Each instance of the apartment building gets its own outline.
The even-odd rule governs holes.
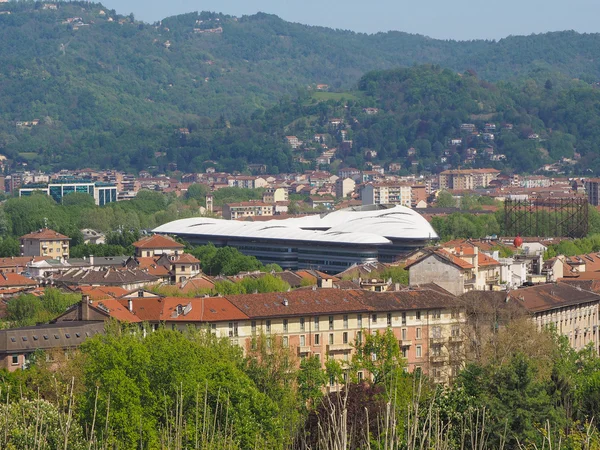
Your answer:
[[[444,171],[439,174],[439,188],[442,189],[465,190],[472,190],[476,188],[487,188],[491,181],[495,180],[500,173],[497,169],[485,168],[483,169],[462,169],[448,170]]]
[[[242,202],[225,204],[223,207],[223,218],[230,220],[234,220],[242,218],[258,216],[273,216],[274,212],[274,205],[268,203],[256,201],[250,201],[246,202]]]
[[[279,188],[268,188],[264,191],[262,199],[264,203],[268,203],[273,204],[277,202],[287,202],[289,199],[289,194],[286,188],[281,187]]]
[[[70,238],[55,231],[47,228],[44,228],[20,237],[21,256],[36,257],[48,257],[62,261],[69,259],[69,244]]]
[[[356,186],[356,182],[351,178],[341,178],[341,177],[337,179],[335,184],[336,188],[336,198],[342,198],[346,197],[350,195],[354,192]]]
[[[465,245],[460,247],[423,249],[414,258],[409,260],[405,267],[409,272],[409,286],[416,287],[431,283],[435,283],[454,295],[459,295],[474,290],[499,290],[500,283],[501,263],[480,251],[476,246]]]
[[[257,336],[264,335],[268,340],[277,337],[301,359],[315,354],[325,365],[327,358],[335,358],[345,367],[351,361],[355,343],[365,339],[365,333],[384,332],[390,328],[398,340],[409,371],[419,370],[432,376],[436,383],[448,383],[463,364],[463,329],[466,317],[456,298],[440,290],[428,289],[379,293],[360,290],[315,289],[278,293],[237,295],[222,297],[192,298],[168,297],[138,297],[134,294],[120,298],[98,301],[83,300],[57,319],[58,322],[68,321],[98,320],[102,317],[133,322],[144,322],[155,328],[162,324],[171,329],[183,330],[190,326],[198,328],[208,328],[218,336],[227,337],[245,350],[249,350]],[[369,377],[365,372],[358,376]]]
[[[185,245],[182,244],[167,236],[155,234],[155,235],[145,237],[137,241],[132,244],[135,249],[135,255],[139,257],[152,257],[165,254],[170,255],[172,254],[177,255],[183,252]]]
[[[378,204],[393,204],[411,207],[412,201],[412,188],[410,184],[398,183],[400,184],[378,183],[367,183],[360,191],[363,205]]]
[[[509,298],[521,304],[532,316],[539,329],[551,326],[561,335],[567,337],[572,348],[576,350],[581,350],[591,343],[597,354],[600,350],[599,327],[600,323],[599,316],[600,295],[565,283],[551,283],[515,290],[508,294]]]

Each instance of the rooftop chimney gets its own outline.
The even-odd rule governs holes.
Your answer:
[[[129,299],[128,302],[128,308],[131,313],[133,313],[133,303],[132,299]]]

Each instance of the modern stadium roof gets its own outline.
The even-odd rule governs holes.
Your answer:
[[[438,239],[438,236],[429,223],[420,214],[406,207],[390,205],[370,205],[343,209],[325,214],[262,222],[247,222],[201,217],[177,220],[157,227],[153,231],[157,233],[193,236],[211,236],[216,238],[302,241],[318,243],[378,245],[388,245],[397,240],[421,240]]]

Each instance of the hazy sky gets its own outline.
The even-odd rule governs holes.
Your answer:
[[[600,13],[600,0],[505,0],[501,1],[451,0],[302,0],[298,1],[280,0],[103,0],[103,4],[121,14],[133,13],[137,19],[153,22],[171,15],[203,10],[221,12],[237,16],[253,14],[259,11],[275,14],[288,21],[372,33],[380,31],[396,30],[422,34],[441,39],[468,39],[483,38],[496,39],[508,36],[573,29],[582,32],[600,32],[598,20]]]

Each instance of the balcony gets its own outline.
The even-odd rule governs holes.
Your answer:
[[[451,336],[449,339],[450,342],[453,343],[458,343],[463,342],[464,339],[463,336],[459,335],[455,335],[457,336]]]
[[[475,277],[471,277],[473,278],[465,278],[464,280],[464,284],[467,285],[472,285],[476,284],[477,278]]]
[[[67,243],[63,243],[62,246],[64,248],[68,248],[68,244]]]
[[[413,343],[413,341],[411,340],[399,340],[399,343],[400,347],[407,347],[412,345]]]
[[[447,340],[448,339],[442,336],[437,336],[439,337],[434,337],[430,338],[430,345],[438,344],[442,344],[446,342]]]
[[[311,347],[309,346],[299,346],[298,349],[298,353],[301,354],[307,354],[311,352]]]
[[[343,352],[350,351],[352,348],[350,344],[346,344],[331,344],[327,345],[327,350],[329,353],[336,352]]]
[[[486,278],[486,283],[499,283],[500,279],[500,275],[499,274],[495,274],[493,275],[486,275],[485,280]]]
[[[430,356],[430,361],[433,363],[443,363],[448,361],[448,357],[447,355],[443,355],[439,354],[441,355],[434,355]]]

